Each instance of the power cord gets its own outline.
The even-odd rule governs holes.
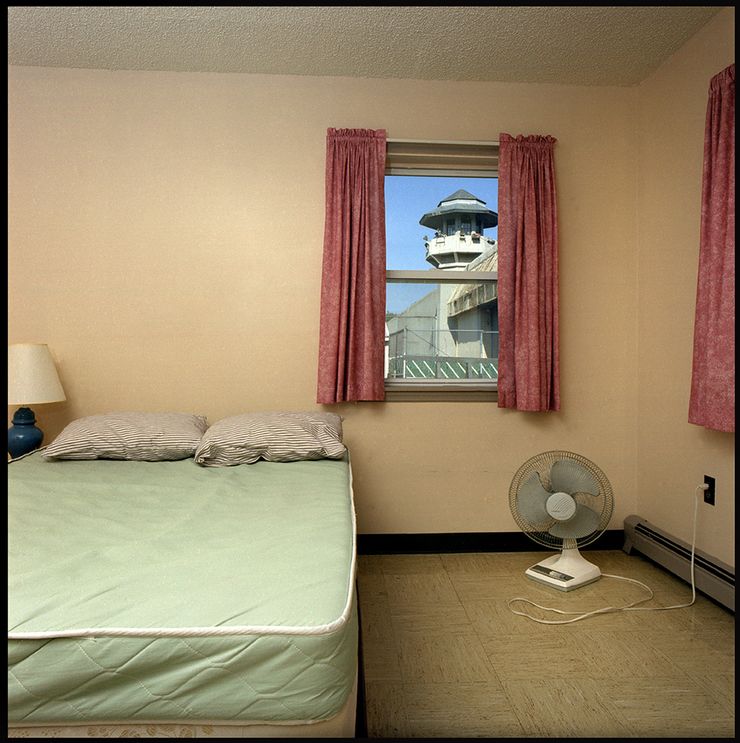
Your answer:
[[[543,624],[565,624],[580,621],[594,615],[624,611],[662,611],[689,607],[695,603],[696,596],[695,579],[695,554],[699,493],[708,489],[707,483],[697,486],[695,493],[692,542],[690,566],[692,597],[689,603],[663,607],[643,607],[637,606],[653,598],[654,594],[651,588],[640,581],[630,578],[610,574],[602,573],[602,577],[607,577],[634,583],[648,590],[649,596],[620,607],[607,607],[587,612],[567,611],[551,607],[545,607],[521,596],[510,599],[507,603],[510,610],[515,614]],[[539,619],[526,612],[512,608],[512,603],[517,601],[525,603],[543,610],[565,615],[577,615],[570,619],[554,620]]]

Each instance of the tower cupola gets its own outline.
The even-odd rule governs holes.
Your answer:
[[[419,223],[436,231],[431,239],[425,237],[426,260],[436,268],[446,270],[464,270],[468,264],[496,242],[491,239],[483,236],[483,230],[498,225],[498,215],[487,207],[485,202],[465,190],[460,189],[439,202],[436,209],[423,215]]]

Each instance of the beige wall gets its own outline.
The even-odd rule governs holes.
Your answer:
[[[559,139],[556,151],[560,224],[562,413],[531,414],[500,410],[491,403],[367,403],[339,406],[353,460],[360,532],[516,531],[508,506],[508,486],[518,466],[537,452],[563,447],[593,459],[606,473],[615,489],[614,529],[639,508],[638,437],[645,416],[638,408],[638,373],[647,372],[645,359],[638,367],[638,322],[645,326],[649,309],[638,294],[638,183],[636,135],[640,89],[219,74],[115,72],[9,67],[9,342],[48,342],[57,358],[69,402],[36,409],[49,439],[74,417],[116,409],[182,410],[207,414],[210,420],[252,409],[314,409],[322,241],[325,134],[327,127],[386,128],[390,137],[475,140],[497,138],[499,132],[551,134]],[[465,114],[452,118],[439,101],[458,101]]]
[[[722,11],[639,87],[638,188],[639,246],[638,256],[639,320],[637,451],[638,455],[638,511],[644,518],[690,543],[691,539],[694,489],[706,474],[716,478],[716,506],[700,503],[696,540],[701,549],[734,566],[734,434],[715,432],[687,423],[691,370],[699,240],[703,142],[709,79],[734,61],[734,8]]]

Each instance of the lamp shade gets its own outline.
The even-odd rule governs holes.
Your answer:
[[[67,400],[52,357],[47,344],[25,344],[13,344],[8,346],[8,405],[26,405],[57,402]]]

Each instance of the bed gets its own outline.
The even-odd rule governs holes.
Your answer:
[[[355,590],[356,532],[349,458],[285,462],[260,461],[240,466],[200,467],[192,457],[175,461],[53,461],[38,452],[9,464],[8,736],[18,737],[354,737],[358,643]]]

